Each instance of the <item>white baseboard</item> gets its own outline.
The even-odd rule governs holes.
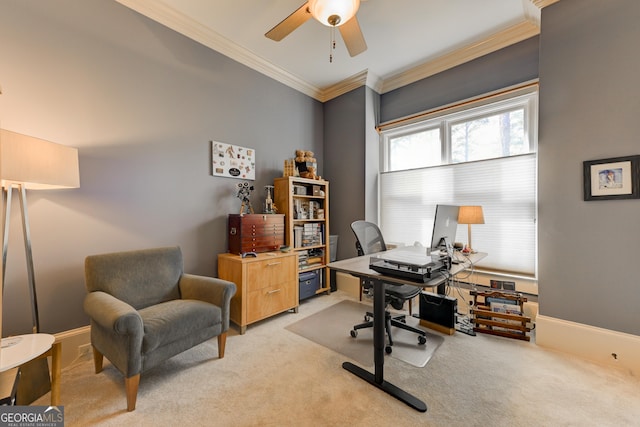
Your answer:
[[[640,337],[638,336],[558,319],[538,314],[536,321],[536,345],[567,353],[603,364],[627,370],[633,375],[640,375]]]
[[[78,359],[82,357],[91,357],[91,352],[87,353],[82,351],[84,349],[90,349],[90,326],[85,326],[76,329],[65,331],[55,334],[56,341],[61,343],[62,355],[61,367],[64,368]]]

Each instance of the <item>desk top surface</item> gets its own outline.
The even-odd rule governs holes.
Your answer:
[[[388,257],[397,260],[425,264],[429,262],[431,258],[426,255],[427,248],[421,247],[408,246],[406,247],[400,247],[386,251],[377,253],[333,262],[327,265],[329,268],[346,273],[361,276],[375,278],[384,278],[385,281],[394,282],[402,284],[412,284],[426,287],[430,285],[409,281],[400,277],[389,276],[381,274],[369,268],[370,256],[383,257]],[[455,275],[470,267],[487,256],[486,253],[479,252],[456,258],[461,261],[459,264],[453,264],[449,272],[451,275]]]
[[[0,352],[0,373],[23,364],[41,355],[50,349],[55,340],[55,336],[48,334],[39,333],[35,334],[28,334],[10,337],[6,338],[2,338]]]

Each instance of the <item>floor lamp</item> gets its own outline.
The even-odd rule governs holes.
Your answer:
[[[476,252],[472,248],[471,232],[471,224],[485,224],[482,206],[462,206],[459,208],[458,219],[458,224],[468,224],[468,248],[469,252],[474,253]]]
[[[11,207],[13,190],[17,189],[19,196],[27,267],[28,285],[30,294],[33,324],[33,332],[38,333],[40,329],[29,224],[26,196],[27,189],[46,189],[79,188],[79,176],[78,153],[77,149],[58,144],[6,130],[0,128],[0,174],[3,194],[3,229],[2,272],[3,291],[7,257]]]

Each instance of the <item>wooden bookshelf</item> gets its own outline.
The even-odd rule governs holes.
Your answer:
[[[299,265],[299,273],[315,270],[319,270],[319,287],[315,293],[330,292],[328,264],[330,259],[329,230],[329,182],[325,180],[317,180],[290,176],[274,179],[274,200],[278,213],[285,213],[285,243],[291,250],[298,253]]]

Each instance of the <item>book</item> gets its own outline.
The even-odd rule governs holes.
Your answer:
[[[522,316],[522,311],[519,304],[516,304],[516,302],[511,300],[502,300],[497,298],[490,302],[490,308],[492,312],[498,313],[515,315]],[[495,317],[494,316],[493,320],[499,322],[507,324],[519,325],[523,324],[520,321]],[[492,329],[511,332],[516,332],[512,329],[495,326]]]

